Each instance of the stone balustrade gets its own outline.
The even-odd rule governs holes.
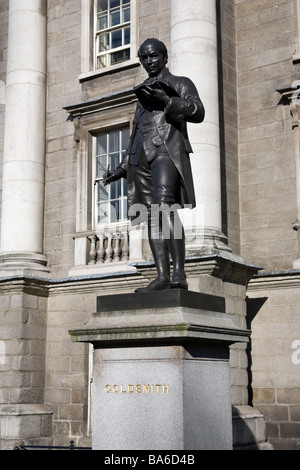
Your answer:
[[[125,261],[129,259],[129,239],[128,226],[124,226],[115,228],[109,231],[107,229],[88,236],[90,243],[89,259],[87,263],[89,265],[117,262],[118,261]]]
[[[94,230],[78,232],[73,236],[75,243],[75,253],[74,266],[69,272],[70,276],[86,275],[111,272],[117,272],[120,270],[133,270],[132,263],[149,260],[149,251],[147,239],[145,239],[146,233],[146,227],[142,225],[140,226],[132,227],[129,221],[127,222],[105,225]]]

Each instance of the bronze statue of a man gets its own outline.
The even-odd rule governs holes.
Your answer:
[[[109,171],[104,177],[104,183],[108,184],[123,177],[127,178],[129,212],[131,216],[133,207],[145,207],[147,215],[149,243],[158,273],[157,278],[144,288],[137,289],[136,292],[145,292],[175,288],[188,289],[184,266],[185,262],[185,235],[177,211],[177,207],[195,207],[196,203],[189,155],[192,151],[187,132],[187,122],[202,123],[205,113],[204,108],[195,86],[190,79],[172,75],[166,66],[168,59],[168,53],[165,45],[157,39],[152,38],[145,41],[139,49],[139,58],[149,77],[144,83],[135,89],[138,100],[129,146],[122,161],[115,171]],[[170,278],[170,255],[173,262],[173,274]]]

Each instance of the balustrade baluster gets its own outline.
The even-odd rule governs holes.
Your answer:
[[[105,236],[107,236],[107,241],[106,258],[105,263],[113,262],[112,261],[113,253],[113,249],[112,245],[113,235],[112,233],[109,233]]]
[[[101,232],[96,235],[88,235],[87,238],[90,243],[90,250],[88,256],[87,265],[91,265],[124,261],[129,260],[130,249],[129,242],[129,234],[128,229],[125,225],[114,227],[115,231],[109,232]]]
[[[95,236],[91,236],[87,238],[90,240],[91,245],[91,249],[89,254],[90,256],[90,260],[88,264],[91,265],[96,264],[96,253],[97,255],[96,249],[96,245],[97,237]]]
[[[103,234],[99,234],[98,236],[99,244],[97,254],[97,264],[101,264],[104,263],[105,250],[104,245],[105,235]]]
[[[123,240],[122,256],[122,260],[129,260],[129,237],[127,229],[122,233],[123,237],[124,241]]]
[[[116,232],[114,235],[115,237],[116,243],[115,241],[114,257],[114,261],[120,261],[121,259],[121,246],[120,239],[121,235],[120,232]]]

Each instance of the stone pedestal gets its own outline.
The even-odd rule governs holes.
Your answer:
[[[238,328],[232,321],[231,315],[225,312],[225,298],[188,291],[171,290],[145,294],[129,294],[98,297],[97,311],[82,329],[70,331],[73,341],[88,342],[94,344],[94,363],[92,431],[93,449],[134,450],[176,450],[232,449],[232,419],[229,368],[229,346],[235,342],[248,342],[249,331]]]

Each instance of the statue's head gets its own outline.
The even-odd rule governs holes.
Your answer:
[[[168,52],[166,47],[164,43],[159,40],[155,38],[148,38],[140,47],[138,53],[139,58],[141,63],[147,72],[149,77],[153,77],[159,74],[166,65],[168,61]]]

